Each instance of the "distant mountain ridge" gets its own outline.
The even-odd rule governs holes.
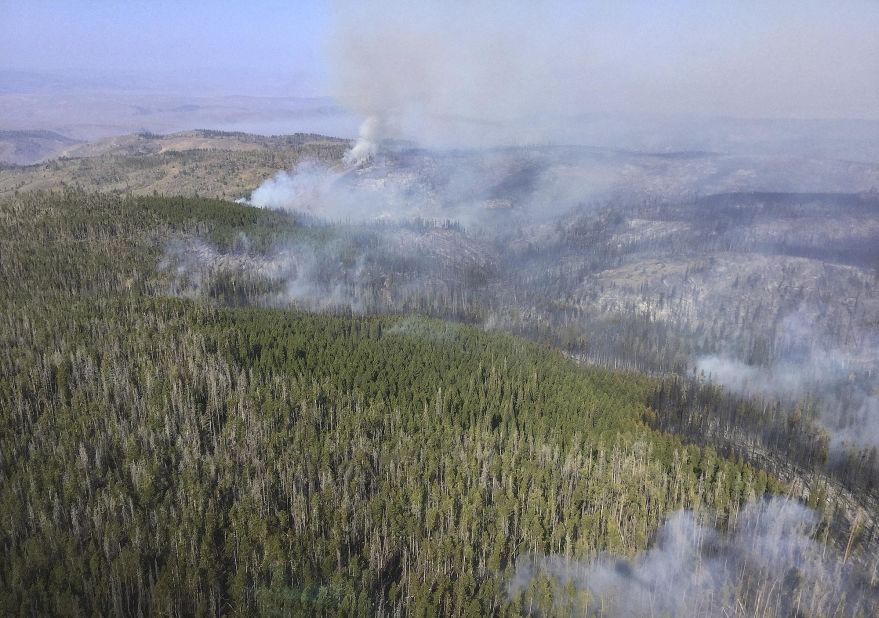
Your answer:
[[[65,150],[82,142],[53,131],[45,130],[0,130],[0,163],[5,163],[19,165],[27,165],[40,162],[58,155]]]

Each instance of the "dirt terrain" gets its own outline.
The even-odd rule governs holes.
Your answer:
[[[33,165],[0,167],[0,195],[16,191],[55,190],[63,186],[80,187],[84,189],[136,194],[195,195],[234,199],[249,193],[267,177],[281,169],[290,169],[303,159],[336,162],[347,147],[348,141],[316,135],[303,134],[275,137],[211,131],[188,131],[163,136],[146,133],[109,138],[88,144],[71,144],[63,152],[63,157]]]

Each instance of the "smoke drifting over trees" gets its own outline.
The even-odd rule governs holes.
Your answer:
[[[665,615],[684,617],[731,616],[867,615],[875,609],[877,599],[860,584],[858,573],[847,564],[847,557],[822,543],[818,517],[813,511],[782,497],[747,505],[730,525],[730,533],[723,536],[689,510],[672,514],[659,531],[654,545],[631,562],[605,555],[590,561],[578,561],[562,556],[523,556],[508,590],[513,597],[533,595],[539,613],[574,615],[648,616]],[[548,584],[551,595],[541,597],[541,583]]]
[[[713,355],[697,359],[695,366],[712,381],[744,395],[755,395],[789,401],[814,400],[817,404],[820,422],[830,433],[832,447],[856,446],[861,447],[879,447],[879,400],[871,389],[874,383],[875,359],[866,360],[838,350],[819,350],[806,357],[774,363],[768,366],[748,364],[734,358]],[[874,342],[862,341],[864,351],[874,353],[877,349]]]
[[[879,65],[879,6],[864,2],[831,8],[813,1],[745,2],[674,10],[670,3],[457,3],[337,3],[329,43],[336,99],[363,122],[356,142],[308,135],[267,137],[197,131],[170,137],[147,133],[78,151],[82,157],[0,173],[0,292],[0,504],[0,613],[292,615],[873,615],[879,606]]]

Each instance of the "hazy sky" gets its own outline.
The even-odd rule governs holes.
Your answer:
[[[742,0],[731,2],[629,0],[623,2],[425,1],[417,2],[222,1],[0,0],[0,69],[118,72],[149,75],[172,84],[211,82],[214,87],[232,94],[336,95],[360,113],[373,113],[373,106],[420,107],[423,114],[445,113],[482,121],[536,113],[548,104],[550,112],[627,111],[737,116],[879,118],[879,1],[875,0]]]
[[[154,77],[190,75],[222,86],[228,93],[247,94],[252,89],[269,91],[273,94],[307,95],[326,94],[327,69],[323,49],[327,36],[328,8],[325,2],[313,1],[252,0],[248,1],[216,0],[0,0],[0,68],[33,71],[52,71],[148,73]]]

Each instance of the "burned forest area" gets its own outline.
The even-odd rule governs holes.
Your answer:
[[[300,166],[233,201],[65,186],[61,191],[16,191],[2,197],[4,409],[2,440],[3,602],[10,613],[363,614],[708,613],[725,608],[740,615],[869,615],[876,608],[879,495],[876,328],[879,317],[879,196],[874,192],[702,192],[705,185],[728,188],[713,155],[664,155],[551,148],[432,153],[400,146],[351,168],[337,164],[347,145],[312,136],[278,145]],[[569,182],[619,167],[630,168],[623,182],[581,201]],[[714,171],[697,186],[681,187],[671,175],[691,176],[707,157]],[[100,154],[106,167],[157,154]],[[674,193],[650,193],[660,173]],[[174,166],[187,154],[158,155]]]
[[[0,15],[0,616],[311,616],[868,618],[879,616],[879,21],[879,5],[865,0],[712,3],[660,2],[420,2],[339,0],[118,3],[10,3]]]

